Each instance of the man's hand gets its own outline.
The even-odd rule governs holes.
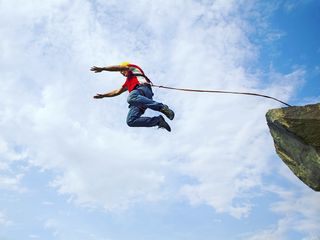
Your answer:
[[[105,97],[105,94],[97,94],[93,97],[96,99],[100,99]]]
[[[94,66],[90,69],[90,70],[96,73],[102,72],[104,69],[105,68]]]
[[[127,88],[122,86],[120,89],[113,90],[113,91],[102,94],[99,94],[99,93],[94,96],[95,99],[99,99],[107,97],[114,97],[119,95],[128,90],[127,89]]]

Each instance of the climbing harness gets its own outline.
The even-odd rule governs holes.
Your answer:
[[[208,90],[196,89],[180,88],[172,87],[157,85],[153,84],[152,82],[146,75],[142,74],[132,74],[135,76],[139,76],[144,77],[147,81],[152,87],[156,87],[165,89],[181,91],[195,92],[206,93],[212,93],[229,94],[246,95],[262,97],[270,99],[272,99],[285,105],[289,107],[291,107],[291,105],[276,98],[271,96],[261,94],[250,92],[244,92],[232,91],[214,90]]]
[[[147,83],[148,83],[152,86],[155,86],[149,78],[144,74],[135,73],[131,73],[131,76],[144,77],[146,79]]]

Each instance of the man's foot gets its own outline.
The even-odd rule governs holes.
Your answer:
[[[163,128],[170,132],[171,132],[171,129],[169,125],[161,115],[160,114],[159,119],[158,128]]]
[[[171,120],[173,120],[175,114],[174,113],[167,105],[163,105],[165,106],[159,111],[162,113]]]

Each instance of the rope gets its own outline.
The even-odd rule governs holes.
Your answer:
[[[196,89],[178,88],[165,86],[157,85],[152,84],[151,86],[161,88],[173,90],[184,91],[192,92],[211,93],[216,93],[229,94],[248,95],[262,97],[272,99],[285,105],[289,107],[291,107],[292,106],[274,97],[269,96],[256,93],[248,92],[227,91],[215,90],[206,90]]]

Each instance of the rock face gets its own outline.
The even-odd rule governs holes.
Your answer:
[[[266,115],[267,122],[274,141],[276,151],[279,156],[295,175],[311,188],[316,191],[320,191],[320,103],[298,107],[289,107],[269,110]]]

